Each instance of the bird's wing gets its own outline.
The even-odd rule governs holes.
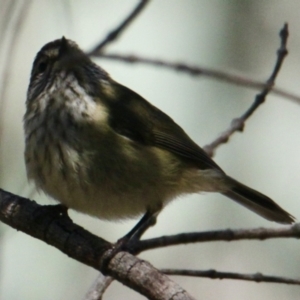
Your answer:
[[[221,171],[220,167],[194,142],[193,142],[180,126],[175,123],[170,117],[152,105],[136,93],[125,87],[115,83],[117,94],[114,100],[109,105],[111,110],[110,119],[110,126],[117,132],[136,142],[146,145],[158,147],[169,151],[177,155],[192,161],[201,169],[217,169]]]

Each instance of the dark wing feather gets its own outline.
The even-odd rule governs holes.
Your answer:
[[[192,141],[186,134],[178,136],[174,136],[174,134],[169,134],[165,132],[153,130],[156,145],[173,153],[191,160],[196,162],[198,167],[202,169],[206,169],[211,168],[221,170],[219,166],[207,155],[205,151]],[[175,125],[180,127],[177,124]]]
[[[211,168],[221,170],[219,166],[194,142],[193,142],[180,126],[175,123],[171,118],[137,94],[129,89],[116,83],[113,83],[115,88],[116,93],[114,100],[109,102],[109,106],[111,111],[110,125],[116,132],[144,145],[155,146],[165,149],[177,155],[185,158],[194,162],[196,166],[202,169],[207,169]]]

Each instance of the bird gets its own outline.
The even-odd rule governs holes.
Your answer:
[[[27,95],[26,110],[23,121],[25,137],[25,161],[28,180],[34,182],[37,189],[42,191],[68,208],[106,220],[119,220],[144,216],[129,234],[131,236],[159,213],[168,203],[182,195],[206,192],[217,192],[244,206],[267,220],[283,224],[292,224],[295,219],[269,197],[239,182],[226,174],[188,135],[174,120],[135,92],[112,79],[108,73],[92,61],[89,56],[82,51],[74,41],[62,37],[43,46],[34,59]]]

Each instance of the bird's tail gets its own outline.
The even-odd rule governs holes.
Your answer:
[[[244,206],[261,216],[269,220],[284,224],[290,224],[294,222],[295,218],[283,209],[271,199],[257,191],[250,188],[240,183],[231,177],[227,177],[229,182],[228,182],[232,189],[222,193],[224,195]]]

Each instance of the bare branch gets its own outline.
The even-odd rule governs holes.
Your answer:
[[[128,55],[112,54],[99,53],[91,55],[100,58],[123,61],[129,63],[139,63],[151,65],[161,67],[168,68],[179,72],[183,72],[195,76],[202,76],[228,83],[252,89],[257,90],[261,90],[268,86],[264,82],[256,80],[251,79],[244,76],[218,70],[215,70],[208,68],[200,66],[192,66],[181,62],[175,63],[162,60],[143,57],[135,55]],[[284,90],[284,89],[274,87],[271,91],[272,94],[283,97],[299,104],[300,104],[300,96],[294,94]]]
[[[105,292],[109,286],[113,281],[113,278],[108,276],[105,276],[101,273],[99,273],[99,274],[95,281],[88,291],[84,299],[85,300],[102,300],[102,297]]]
[[[266,275],[260,273],[250,274],[244,274],[229,272],[222,272],[214,270],[208,270],[202,271],[198,270],[176,269],[161,269],[160,271],[167,275],[200,277],[215,279],[233,279],[240,280],[251,281],[259,283],[261,282],[278,283],[296,285],[300,285],[300,280],[282,277]]]
[[[193,298],[183,289],[179,285],[172,281],[165,275],[161,273],[151,265],[126,252],[114,252],[112,245],[103,239],[92,234],[75,224],[62,209],[56,206],[41,206],[32,201],[12,194],[0,189],[0,221],[43,241],[55,247],[76,260],[94,268],[117,280],[148,298],[153,300],[164,299],[192,300]]]
[[[240,117],[232,120],[230,127],[220,134],[220,136],[216,138],[213,142],[203,147],[203,148],[208,154],[213,157],[215,149],[222,144],[227,143],[232,134],[238,131],[243,131],[246,121],[265,100],[267,95],[272,89],[275,83],[275,80],[281,67],[284,60],[288,52],[286,47],[288,35],[288,25],[284,23],[284,25],[280,32],[281,43],[280,47],[277,52],[277,59],[274,68],[270,77],[266,82],[264,87],[261,93],[257,94],[254,101],[247,111]]]
[[[101,53],[101,52],[105,46],[112,42],[116,40],[125,29],[138,15],[144,8],[149,1],[150,0],[141,0],[138,4],[134,9],[123,21],[120,25],[109,33],[106,38],[95,47],[87,54],[90,55],[96,55],[97,53]]]
[[[185,291],[167,277],[154,268],[148,263],[145,261],[140,260],[134,256],[124,252],[120,252],[111,261],[109,265],[110,270],[118,270],[118,274],[116,274],[112,271],[110,271],[110,275],[111,275],[118,280],[123,283],[133,288],[150,299],[175,300],[196,300]],[[129,262],[123,267],[122,261]]]
[[[274,238],[300,238],[300,223],[298,223],[290,226],[286,226],[278,228],[259,228],[251,229],[229,230],[231,229],[223,230],[210,231],[202,232],[184,233],[156,238],[148,239],[139,241],[128,245],[129,249],[131,249],[131,253],[139,253],[146,250],[155,249],[168,246],[180,245],[185,244],[202,242],[223,241],[251,240],[264,240]]]

